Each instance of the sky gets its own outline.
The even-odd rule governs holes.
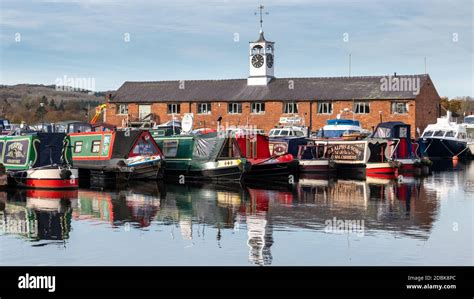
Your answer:
[[[171,1],[79,0],[0,0],[0,84],[53,84],[73,79],[89,79],[96,91],[115,90],[126,81],[149,81],[247,78],[249,72],[248,51],[249,41],[257,40],[259,31],[259,18],[254,14],[261,3],[269,14],[264,16],[263,30],[267,39],[275,42],[275,76],[280,78],[295,77],[332,77],[349,75],[349,54],[351,55],[351,76],[375,76],[393,74],[421,74],[427,71],[441,96],[474,96],[473,21],[474,0],[434,1],[426,0],[410,1],[332,0],[219,1],[207,0],[195,1],[175,0]],[[73,85],[77,82],[67,81]]]

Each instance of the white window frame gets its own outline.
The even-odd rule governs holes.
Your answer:
[[[127,115],[128,113],[128,104],[118,104],[117,109],[117,115]]]
[[[295,102],[286,102],[284,106],[284,109],[283,113],[286,114],[297,114],[298,112],[298,104]]]
[[[391,113],[394,114],[400,115],[404,115],[409,113],[409,106],[408,102],[404,102],[396,101],[391,103]],[[402,105],[404,105],[404,112],[398,112],[398,107]]]
[[[228,103],[228,114],[241,114],[242,112],[242,103],[236,102],[230,102],[232,103]],[[235,112],[236,111],[238,112]]]
[[[265,102],[252,102],[251,105],[251,114],[264,114],[265,112]]]
[[[197,111],[198,109],[197,113],[203,115],[207,114],[211,114],[212,110],[212,104],[210,103],[198,103]],[[204,107],[205,107],[205,109],[201,109]]]
[[[101,141],[99,140],[93,140],[91,144],[91,153],[99,153],[101,148]]]
[[[75,141],[74,144],[74,153],[81,153],[82,151],[83,141]]]
[[[168,103],[167,106],[167,113],[168,115],[175,114],[180,114],[180,104],[178,103]]]
[[[370,102],[368,101],[357,101],[353,103],[355,104],[354,105],[353,110],[355,114],[369,114],[370,112]],[[359,107],[359,111],[357,111],[357,107]],[[362,109],[363,111],[360,110]]]
[[[320,101],[322,102],[318,102],[317,107],[317,114],[332,114],[333,112],[333,103],[330,101]],[[326,107],[326,109],[322,108],[325,107]],[[324,111],[325,110],[327,111]]]

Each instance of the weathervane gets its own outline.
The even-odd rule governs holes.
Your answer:
[[[260,32],[263,32],[263,17],[264,13],[266,15],[270,14],[267,12],[263,12],[264,8],[264,7],[265,6],[261,5],[257,8],[259,9],[260,21]],[[257,12],[255,12],[255,15],[257,15]]]

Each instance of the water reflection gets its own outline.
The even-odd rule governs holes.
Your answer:
[[[126,238],[125,230],[114,229],[123,226],[143,231],[147,234],[160,234],[167,227],[172,229],[171,242],[177,238],[191,242],[201,239],[220,246],[225,231],[237,233],[229,237],[245,234],[246,244],[241,241],[240,246],[247,246],[249,263],[257,265],[271,265],[273,261],[272,249],[275,245],[274,233],[282,231],[296,233],[303,231],[326,235],[327,221],[332,219],[353,220],[363,220],[365,236],[376,236],[381,233],[412,239],[427,240],[440,213],[440,201],[454,188],[472,189],[473,182],[474,162],[460,170],[454,169],[424,179],[406,178],[391,180],[369,178],[365,180],[329,180],[310,176],[302,177],[295,186],[272,186],[229,184],[174,185],[170,184],[162,185],[153,183],[137,184],[123,190],[101,190],[83,189],[74,192],[28,191],[10,191],[0,192],[0,234],[16,235],[31,240],[68,240],[75,223],[91,223],[88,228],[92,234],[96,226],[109,227],[111,232],[120,232]]]
[[[0,192],[0,232],[4,234],[11,234],[20,236],[32,241],[39,241],[43,240],[50,241],[64,241],[68,239],[71,229],[71,221],[72,211],[77,204],[78,191],[56,191],[34,190],[14,190],[8,191]],[[39,243],[34,246],[41,246],[49,243]]]

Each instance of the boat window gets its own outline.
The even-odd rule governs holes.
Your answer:
[[[74,153],[80,153],[82,150],[82,146],[83,142],[81,141],[76,141],[74,144]]]
[[[175,157],[177,156],[178,144],[178,140],[164,140],[163,145],[163,153],[165,156],[166,157]]]
[[[448,131],[445,136],[446,137],[454,137],[455,136],[455,132],[453,131]]]
[[[286,130],[282,130],[279,135],[280,136],[288,136],[289,134],[290,133]]]
[[[240,151],[237,142],[233,141],[235,140],[233,139],[228,138],[220,154],[219,158],[239,158],[240,156]]]
[[[462,132],[458,133],[458,139],[466,139],[466,134],[467,133]]]
[[[299,137],[304,136],[304,133],[300,131],[297,131],[295,132],[297,137],[298,135]]]
[[[92,142],[92,146],[91,151],[93,153],[99,153],[101,141],[100,140],[96,140]]]
[[[389,128],[378,127],[374,135],[375,138],[390,138],[391,136],[391,129]]]
[[[427,131],[421,136],[424,137],[431,137],[433,133],[433,131]]]
[[[408,138],[408,127],[399,127],[399,138]]]
[[[158,152],[155,146],[151,140],[150,136],[146,135],[140,139],[134,147],[132,151],[133,155],[151,155],[158,154]]]
[[[272,130],[270,134],[272,136],[278,136],[280,134],[280,130]]]
[[[435,131],[434,136],[440,137],[444,136],[445,131],[439,130],[440,131]]]

